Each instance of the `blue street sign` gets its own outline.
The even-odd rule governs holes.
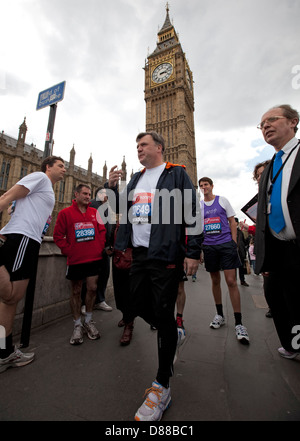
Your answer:
[[[36,110],[39,110],[45,107],[55,104],[55,103],[60,101],[64,99],[65,86],[66,82],[65,81],[61,83],[51,87],[39,93]]]

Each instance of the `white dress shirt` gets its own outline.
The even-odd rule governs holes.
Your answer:
[[[287,196],[291,174],[295,159],[299,149],[299,144],[292,153],[282,170],[282,175],[281,198],[282,208],[285,222],[285,226],[278,234],[270,228],[272,235],[278,239],[286,241],[296,239],[296,235],[293,227],[289,213],[287,202]],[[282,156],[282,163],[285,162],[291,150],[298,144],[299,140],[294,136],[282,149],[284,153]],[[269,181],[268,190],[270,186],[271,178]]]

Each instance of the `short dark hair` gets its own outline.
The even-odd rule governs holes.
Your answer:
[[[43,161],[41,165],[41,171],[45,173],[47,169],[47,165],[52,168],[56,161],[60,161],[64,163],[64,161],[61,157],[55,156],[47,156]]]
[[[198,182],[198,183],[200,187],[200,182],[207,182],[211,185],[213,185],[213,182],[211,178],[207,177],[204,177],[200,178]]]
[[[76,186],[75,191],[75,192],[79,192],[77,193],[81,192],[82,188],[85,187],[89,189],[90,190],[91,190],[90,186],[87,184],[80,184]]]
[[[155,143],[155,144],[163,146],[162,147],[162,154],[165,150],[165,143],[164,139],[161,135],[154,131],[151,131],[147,132],[142,132],[137,135],[136,142],[137,142],[143,137],[147,135],[150,135]]]

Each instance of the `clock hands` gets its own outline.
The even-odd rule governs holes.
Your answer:
[[[159,72],[159,76],[161,76],[166,73],[168,72],[165,70],[161,72]]]
[[[161,83],[167,80],[171,75],[173,71],[173,66],[170,64],[172,63],[162,63],[155,68],[152,74],[152,77],[153,81],[157,83]]]

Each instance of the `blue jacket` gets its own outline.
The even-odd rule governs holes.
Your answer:
[[[163,224],[160,217],[159,223],[152,223],[151,228],[150,241],[148,251],[148,258],[170,262],[180,262],[186,257],[199,260],[201,251],[201,245],[203,240],[203,236],[199,202],[193,185],[183,166],[174,164],[167,162],[166,166],[157,183],[157,191],[166,190],[170,192],[175,189],[180,191],[181,197],[170,204],[170,222]],[[136,187],[144,169],[140,172],[135,173],[124,191],[119,198],[126,198],[124,205],[127,212],[122,215],[118,232],[115,244],[116,249],[123,250],[132,246],[131,242],[132,224],[128,218],[132,204],[132,200],[128,200],[128,196]],[[159,212],[162,213],[163,199],[160,197],[155,199],[155,204],[159,203]],[[182,216],[182,223],[176,223],[175,208],[177,216],[179,212]],[[190,234],[190,227],[193,232],[198,234]],[[120,209],[122,204],[120,199],[120,205]],[[192,217],[189,221],[188,216]],[[183,190],[187,190],[186,194]],[[189,197],[186,197],[188,192]]]

